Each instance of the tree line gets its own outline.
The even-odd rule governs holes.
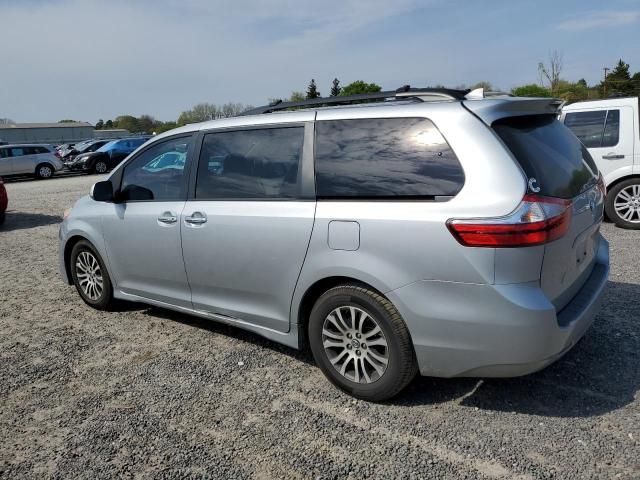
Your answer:
[[[569,103],[578,101],[605,98],[616,96],[640,96],[640,71],[631,74],[630,66],[621,59],[599,83],[589,85],[584,78],[573,81],[567,80],[562,76],[564,64],[562,54],[555,51],[550,53],[547,61],[538,63],[538,81],[512,88],[509,93],[516,96],[527,97],[549,97],[560,98]],[[95,129],[125,129],[133,133],[160,133],[186,124],[236,116],[253,107],[240,103],[229,102],[224,104],[200,103],[182,112],[175,121],[160,121],[149,115],[134,116],[122,115],[105,121],[101,119],[95,125]],[[339,78],[334,78],[329,88],[329,96],[334,97],[379,92],[383,89],[379,84],[357,80],[342,87]],[[315,79],[311,79],[305,90],[294,90],[288,97],[269,98],[267,103],[286,102],[293,102],[323,97]],[[499,91],[489,81],[481,81],[470,85],[463,84],[454,87],[460,89],[470,89],[483,88],[488,91]],[[0,123],[10,123],[10,119],[0,119]],[[435,88],[445,88],[440,84],[430,85]]]

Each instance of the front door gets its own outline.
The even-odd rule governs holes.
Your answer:
[[[109,261],[117,289],[124,293],[191,309],[191,297],[184,266],[181,242],[181,218],[186,201],[187,173],[191,151],[191,136],[183,136],[155,143],[132,158],[123,170],[119,196],[122,202],[113,204],[113,214],[103,216],[103,229]]]
[[[292,297],[306,253],[314,221],[315,200],[304,192],[305,178],[313,178],[311,161],[312,140],[304,150],[305,126],[297,125],[258,127],[251,129],[213,132],[204,134],[199,161],[194,197],[187,201],[183,215],[182,238],[186,270],[192,291],[192,301],[195,309],[281,332],[289,332],[289,316]],[[308,126],[307,138],[312,139]]]

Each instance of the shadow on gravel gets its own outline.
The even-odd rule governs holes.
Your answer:
[[[202,329],[217,334],[222,335],[242,341],[251,343],[291,357],[309,364],[314,364],[313,358],[310,352],[306,350],[299,351],[269,340],[249,331],[244,330],[238,327],[194,316],[183,314],[169,310],[147,306],[146,313],[152,316],[172,321],[176,321],[186,325]]]
[[[0,225],[0,232],[7,231],[13,231],[61,223],[63,219],[61,215],[53,215],[7,211],[4,224]]]
[[[507,379],[440,379],[419,377],[391,403],[406,405],[423,405],[461,398],[460,405],[486,410],[517,413],[551,417],[585,417],[602,415],[631,403],[640,387],[640,324],[637,320],[640,316],[640,285],[615,282],[609,282],[601,310],[594,323],[583,339],[562,358],[542,371],[522,377]]]

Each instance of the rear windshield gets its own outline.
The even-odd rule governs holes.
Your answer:
[[[532,116],[510,117],[496,121],[493,125],[495,131],[511,151],[529,179],[536,179],[530,184],[535,188],[540,188],[540,195],[563,198],[573,198],[597,182],[598,170],[592,158],[587,150],[573,133],[552,115],[536,115]]]

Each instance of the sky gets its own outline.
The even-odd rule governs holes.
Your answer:
[[[202,101],[219,104],[231,101],[258,106],[273,98],[288,97],[293,90],[304,91],[311,78],[315,78],[321,93],[327,95],[336,76],[343,85],[358,79],[379,84],[386,90],[409,84],[416,87],[441,84],[451,87],[486,80],[503,90],[538,81],[537,65],[555,49],[563,55],[562,77],[574,81],[584,77],[589,84],[601,81],[604,66],[613,67],[620,57],[630,64],[632,72],[640,71],[640,0],[272,0],[0,0],[0,117],[19,122],[45,122],[69,119],[93,122],[126,114],[149,114],[160,120],[175,120],[181,112]]]

